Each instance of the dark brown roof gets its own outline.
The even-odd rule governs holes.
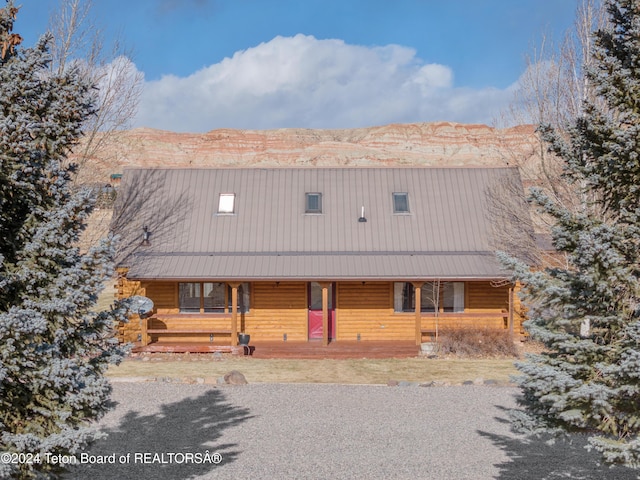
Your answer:
[[[306,168],[125,169],[112,226],[123,236],[119,264],[129,267],[129,277],[143,279],[359,279],[498,278],[506,276],[495,259],[488,199],[491,191],[504,182],[521,182],[515,168]],[[305,196],[307,192],[322,192],[322,214],[305,214]],[[409,214],[393,214],[392,192],[408,192]],[[234,215],[217,214],[220,193],[235,193]],[[139,245],[144,224],[150,232],[150,246]],[[367,222],[359,221],[363,207]]]

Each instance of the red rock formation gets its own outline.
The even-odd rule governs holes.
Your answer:
[[[536,163],[537,156],[535,132],[533,126],[521,126],[504,129],[498,129],[482,125],[470,125],[443,122],[435,123],[389,125],[380,127],[340,130],[286,129],[260,131],[221,129],[200,134],[178,133],[143,128],[120,132],[112,137],[96,158],[89,159],[87,172],[94,181],[98,178],[108,181],[110,173],[120,173],[125,166],[285,166],[426,165],[499,165],[514,164],[516,159],[519,164]]]

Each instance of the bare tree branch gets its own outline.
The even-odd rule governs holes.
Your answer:
[[[120,41],[116,39],[110,47],[105,46],[103,33],[92,16],[92,0],[61,0],[60,7],[50,20],[50,28],[54,35],[52,70],[61,71],[72,65],[80,70],[98,86],[97,105],[97,112],[85,126],[85,136],[74,152],[74,161],[80,166],[76,182],[81,183],[91,183],[95,181],[95,176],[91,169],[85,169],[87,162],[99,156],[104,161],[106,156],[113,148],[118,131],[128,128],[137,110],[142,89],[143,75],[131,60],[131,53],[122,48]]]
[[[578,5],[574,24],[559,44],[544,34],[539,44],[526,58],[527,67],[520,79],[512,103],[498,123],[513,124],[532,124],[550,127],[561,136],[565,138],[569,127],[581,115],[585,101],[596,102],[596,97],[584,73],[591,61],[592,35],[595,30],[605,26],[606,12],[601,0],[581,0]],[[519,165],[524,183],[530,187],[537,187],[556,203],[573,212],[582,211],[594,202],[584,196],[584,186],[573,182],[565,176],[565,165],[559,157],[549,151],[549,144],[538,134],[531,142],[537,162],[515,155],[507,161],[510,165]],[[539,234],[548,234],[554,221],[534,209],[532,229]],[[495,198],[490,202],[499,206],[510,193],[499,187],[493,193]],[[544,262],[545,253],[540,251],[532,256]],[[494,208],[493,216],[499,216],[500,212]]]

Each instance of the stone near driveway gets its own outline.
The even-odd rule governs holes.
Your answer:
[[[398,382],[398,384],[399,387],[411,387],[418,386],[418,383],[406,381],[402,381]]]
[[[226,384],[235,385],[244,385],[248,384],[248,383],[244,375],[240,371],[234,370],[224,375],[224,380]]]

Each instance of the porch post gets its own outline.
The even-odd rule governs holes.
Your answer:
[[[424,282],[413,282],[414,290],[415,312],[415,335],[416,345],[420,345],[422,342],[421,314],[421,288]]]
[[[322,289],[322,310],[323,332],[323,346],[328,346],[329,342],[329,329],[328,306],[328,289],[331,284],[328,282],[319,282]]]
[[[509,332],[512,337],[514,333],[514,294],[515,286],[513,283],[509,288],[509,303],[508,318],[508,322]]]
[[[148,345],[149,343],[148,335],[147,331],[148,327],[148,319],[143,317],[139,315],[140,322],[141,326],[141,345],[144,346]]]
[[[149,317],[145,317],[141,316],[138,311],[139,320],[140,318],[141,334],[141,345],[145,346],[149,345],[150,341],[149,335],[147,331],[149,327]],[[146,289],[149,283],[145,282],[140,282],[140,288],[133,294],[140,295],[146,295]]]
[[[231,346],[237,346],[238,342],[238,323],[237,319],[238,301],[238,291],[239,283],[231,283],[231,303],[232,307],[231,314]]]

